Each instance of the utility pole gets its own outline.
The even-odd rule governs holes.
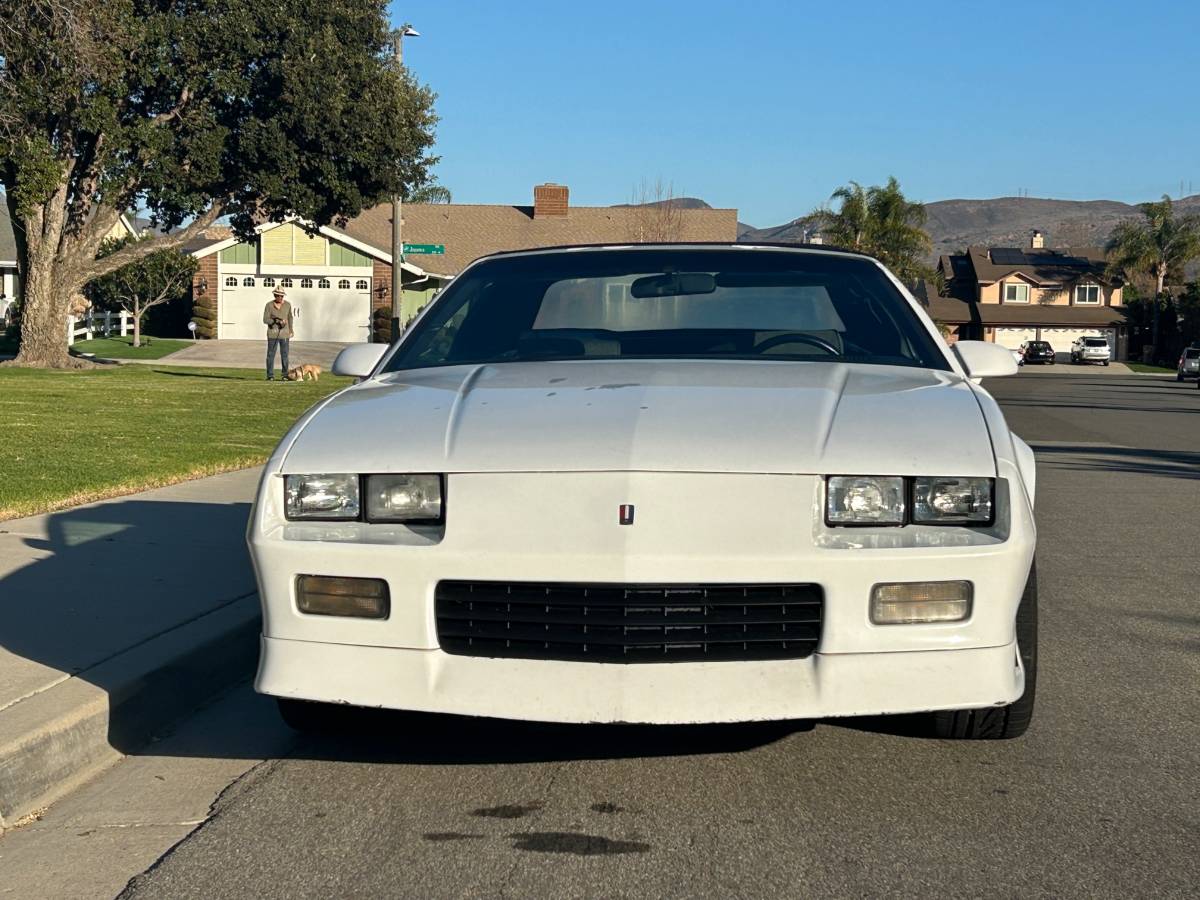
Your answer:
[[[392,316],[391,339],[394,343],[399,339],[402,327],[403,286],[402,281],[403,265],[402,220],[402,197],[398,193],[392,199],[392,248],[391,252],[392,262]],[[402,45],[404,36],[415,37],[420,35],[411,25],[407,23],[392,33],[394,59],[399,67],[403,67]]]

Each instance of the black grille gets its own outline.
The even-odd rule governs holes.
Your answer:
[[[764,585],[635,585],[442,581],[434,592],[439,643],[446,653],[466,656],[637,663],[806,658],[815,651],[821,632],[823,594],[819,586],[808,584]]]

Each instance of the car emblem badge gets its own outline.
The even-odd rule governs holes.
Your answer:
[[[632,525],[634,520],[634,513],[635,509],[632,504],[625,504],[619,506],[619,524],[624,525]]]

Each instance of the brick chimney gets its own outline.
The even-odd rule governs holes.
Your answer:
[[[559,217],[565,217],[568,213],[569,190],[567,186],[549,183],[534,186],[534,218]]]
[[[1034,230],[1031,239],[1030,245],[1031,249],[1043,249],[1045,245],[1043,233],[1039,230]]]

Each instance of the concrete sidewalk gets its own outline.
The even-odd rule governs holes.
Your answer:
[[[121,362],[154,365],[179,365],[183,366],[247,368],[265,370],[266,339],[260,340],[199,340],[184,349],[155,360],[123,360]],[[291,341],[289,348],[289,365],[316,364],[328,372],[340,350],[352,345],[346,343]],[[276,360],[277,378],[280,365],[277,355]]]
[[[252,671],[257,652],[258,610],[255,584],[244,541],[245,527],[260,469],[253,468],[66,510],[0,523],[0,828],[9,827],[143,744],[147,738]]]

